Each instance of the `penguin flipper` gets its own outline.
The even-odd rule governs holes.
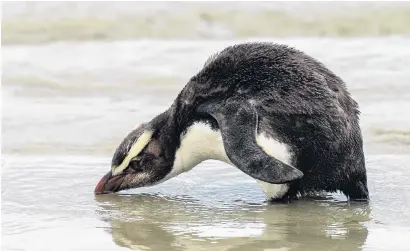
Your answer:
[[[258,121],[258,115],[256,110],[252,104],[245,100],[239,99],[235,99],[224,102],[212,102],[199,106],[197,110],[200,113],[205,113],[213,117],[217,122],[221,132],[226,153],[231,162],[239,169],[248,175],[256,179],[273,184],[281,184],[302,178],[304,173],[292,166],[288,165],[269,155],[257,144],[256,140]]]

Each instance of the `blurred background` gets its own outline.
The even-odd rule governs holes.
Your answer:
[[[2,44],[31,44],[71,40],[71,41],[149,39],[195,40],[208,39],[228,39],[254,37],[299,37],[303,36],[326,37],[384,36],[393,35],[409,35],[410,11],[410,4],[405,2],[242,2],[145,2],[22,2],[18,3],[6,2],[4,6],[2,29],[3,33]]]
[[[403,193],[409,188],[410,138],[410,2],[2,2],[1,40],[2,44],[2,236],[2,250],[54,250],[57,245],[59,250],[115,250],[122,246],[138,249],[170,250],[212,248],[219,250],[249,250],[248,244],[270,247],[275,246],[280,250],[335,250],[336,243],[341,250],[402,250],[409,232],[410,218],[409,211],[410,193]],[[168,108],[188,80],[199,71],[208,57],[227,46],[246,41],[269,41],[293,46],[320,60],[345,81],[353,97],[359,102],[372,201],[372,209],[326,202],[271,208],[262,203],[264,197],[255,182],[235,169],[218,162],[204,162],[198,168],[156,187],[138,190],[152,195],[145,197],[120,197],[95,199],[92,193],[95,184],[109,168],[112,154],[117,146],[131,129]],[[198,242],[215,238],[224,241]]]
[[[409,65],[410,3],[406,2],[4,2],[2,11],[3,83],[3,152],[8,153],[44,153],[68,151],[77,154],[100,153],[106,155],[111,153],[128,128],[150,118],[167,107],[189,78],[199,70],[208,56],[229,45],[245,41],[270,41],[290,44],[321,60],[346,81],[351,92],[360,101],[365,121],[377,119],[377,123],[365,123],[366,141],[384,142],[389,148],[395,145],[395,151],[408,151],[410,132],[401,130],[408,125],[407,116],[391,107],[403,103],[407,106],[409,72],[405,70],[405,65]],[[391,116],[386,127],[386,116]]]

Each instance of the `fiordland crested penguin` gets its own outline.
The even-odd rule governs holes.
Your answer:
[[[111,193],[133,188],[155,185],[190,170],[201,162],[209,159],[220,160],[238,168],[258,182],[268,198],[274,200],[291,199],[317,192],[342,192],[351,200],[368,200],[367,178],[359,118],[358,104],[352,99],[343,81],[320,62],[300,51],[285,45],[270,43],[245,43],[228,47],[208,59],[202,69],[192,77],[176,98],[170,108],[150,121],[142,124],[128,134],[116,150],[111,163],[111,170],[100,180],[95,189],[96,194]]]

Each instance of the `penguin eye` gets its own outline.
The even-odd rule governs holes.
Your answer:
[[[129,166],[131,168],[136,172],[142,172],[144,171],[142,163],[142,158],[140,157],[136,157],[130,161]]]

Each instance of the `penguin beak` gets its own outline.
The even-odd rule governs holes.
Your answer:
[[[101,194],[115,193],[115,192],[119,191],[121,185],[124,179],[125,175],[118,175],[112,176],[111,170],[110,172],[103,176],[96,186],[94,192],[96,195]]]

